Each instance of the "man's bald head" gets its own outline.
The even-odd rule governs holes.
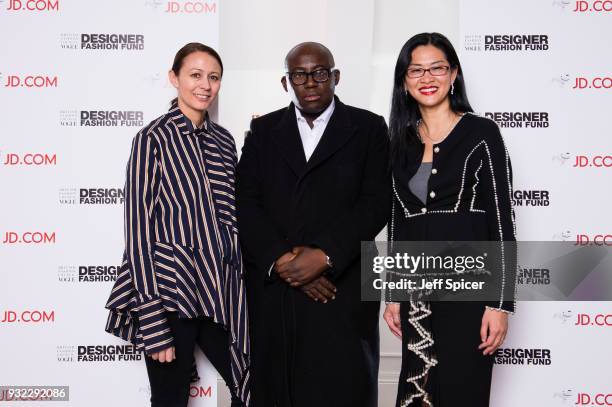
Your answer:
[[[339,83],[340,71],[334,68],[334,58],[329,49],[320,43],[312,42],[304,42],[293,47],[288,53],[285,59],[285,74],[281,79],[282,86],[290,95],[293,102],[311,126],[314,119],[324,111],[333,102],[335,87]]]
[[[286,70],[289,70],[290,66],[289,62],[305,54],[312,54],[324,56],[330,68],[335,66],[334,59],[332,53],[327,47],[320,43],[314,42],[303,42],[293,47],[287,54],[284,61]]]

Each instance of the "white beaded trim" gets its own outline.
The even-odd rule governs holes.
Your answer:
[[[512,226],[513,237],[516,241],[516,225],[512,200],[512,185],[510,179],[510,173],[509,154],[507,148],[501,135],[501,131],[498,124],[493,121],[496,125],[498,129],[500,137],[500,141],[504,149],[505,159],[507,188],[509,195],[508,197],[510,206],[510,215]],[[489,163],[493,180],[494,191],[500,237],[500,241],[504,242],[501,224],[499,207],[498,204],[497,193],[495,189],[495,181],[491,159],[488,147],[485,142],[487,154],[489,159]],[[502,280],[502,286],[500,296],[499,310],[503,304],[503,294],[505,286],[505,271],[503,269]],[[513,307],[516,311],[516,297],[518,278],[518,273],[514,273],[516,274],[513,301]],[[502,265],[505,270],[505,262],[503,248],[503,244],[502,246]]]
[[[513,235],[516,240],[516,225],[514,213],[514,207],[512,197],[512,185],[510,180],[509,155],[508,151],[502,138],[502,143],[504,147],[505,154],[506,168],[507,181],[509,194],[509,200],[511,208],[511,217],[513,229]]]
[[[478,176],[479,171],[482,167],[482,160],[481,160],[479,165],[474,174],[476,180],[472,188],[473,194],[470,209],[471,212],[475,212],[486,213],[486,211],[474,208],[477,193],[476,190],[477,186],[480,180]]]
[[[480,145],[484,143],[484,139],[483,141],[479,142],[470,152],[467,156],[464,162],[464,166],[462,174],[461,186],[460,191],[458,195],[458,199],[456,205],[455,203],[454,212],[458,210],[461,200],[465,184],[465,177],[467,168],[467,164],[471,156],[474,152]]]
[[[505,154],[506,172],[507,182],[509,195],[510,211],[511,211],[510,215],[512,223],[513,232],[513,236],[516,241],[516,223],[515,218],[514,207],[512,198],[512,194],[513,190],[512,185],[510,178],[510,165],[509,154],[507,148],[505,144],[502,135],[501,140],[504,150]],[[513,297],[513,307],[515,313],[516,311],[516,302],[518,282],[518,270],[515,270],[515,282]],[[501,136],[501,130],[497,124],[499,132]],[[516,249],[518,252],[518,245]]]
[[[387,255],[389,255],[393,252],[394,232],[395,205],[395,201],[393,198],[392,203],[391,223],[389,231],[389,237],[387,245],[387,251],[388,251]],[[395,304],[391,297],[391,290],[386,290],[385,295],[385,304]]]
[[[458,199],[452,210],[435,210],[411,214],[400,197],[396,187],[395,177],[392,175],[392,183],[393,187],[394,195],[404,211],[405,218],[410,218],[424,215],[432,213],[457,213],[459,207],[461,203],[463,191],[465,186],[465,179],[467,168],[467,164],[471,156],[478,147],[482,144],[486,144],[483,140],[473,148],[467,156],[464,162],[464,167],[463,169],[461,187],[458,195]]]
[[[467,164],[471,156],[480,145],[484,145],[488,160],[492,181],[498,226],[500,241],[503,242],[503,234],[497,189],[490,151],[488,145],[485,140],[482,140],[472,149],[465,159],[463,168],[461,186],[456,204],[452,210],[434,210],[411,214],[405,204],[401,199],[398,193],[394,176],[392,176],[392,185],[395,198],[393,201],[392,210],[391,239],[393,240],[394,236],[394,229],[395,199],[397,199],[404,212],[406,219],[433,213],[446,213],[448,214],[457,213],[460,205],[465,184],[465,177],[467,169]],[[514,237],[516,237],[516,228],[512,206],[512,186],[510,181],[509,164],[509,156],[505,145],[502,138],[502,144],[504,147],[505,155],[506,173],[511,209],[511,219]],[[504,245],[502,242],[501,246],[502,251],[501,255],[502,259],[502,273],[499,308],[502,307],[504,300],[504,291],[506,282]],[[485,211],[473,208],[476,194],[475,189],[479,181],[478,173],[482,166],[482,159],[475,173],[476,182],[473,186],[474,195],[471,202],[470,211],[486,213]],[[517,285],[515,280],[515,293],[514,298],[516,298],[516,293]],[[516,305],[514,300],[514,307]]]
[[[510,315],[514,315],[515,311],[510,311],[500,308],[495,308],[490,306],[486,306],[484,307],[488,310],[491,310],[505,313]]]
[[[501,219],[498,196],[497,191],[497,184],[495,179],[494,170],[489,148],[487,143],[483,141],[485,146],[485,150],[487,154],[493,189],[495,206],[496,210],[496,214],[498,225],[498,230],[500,238],[501,258],[501,269],[502,274],[500,292],[500,297],[499,308],[501,308],[503,304],[503,296],[505,285],[505,251],[502,225],[501,224]]]
[[[509,154],[506,146],[504,142],[502,136],[502,143],[504,147],[505,154],[506,170],[507,182],[508,186],[510,207],[511,212],[510,215],[512,223],[513,232],[513,236],[516,241],[516,223],[515,218],[514,207],[512,197],[512,184],[510,178],[510,169]],[[515,313],[516,311],[516,301],[517,295],[518,279],[519,275],[518,270],[515,270],[515,277],[513,299],[513,307]],[[516,248],[518,258],[518,245]]]
[[[427,303],[420,301],[410,301],[409,303],[411,308],[409,314],[408,321],[422,339],[414,343],[407,343],[407,349],[417,355],[423,362],[425,366],[421,372],[413,376],[407,378],[406,381],[414,385],[418,393],[408,395],[400,404],[401,407],[406,407],[410,405],[415,398],[421,397],[423,402],[431,407],[433,406],[426,391],[419,385],[418,380],[422,379],[427,376],[431,367],[436,366],[438,362],[433,354],[427,355],[424,351],[428,348],[433,348],[434,342],[431,333],[426,330],[418,321],[431,316],[431,311]]]

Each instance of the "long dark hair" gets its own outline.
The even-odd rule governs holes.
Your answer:
[[[220,55],[212,48],[204,44],[196,42],[192,42],[185,45],[177,51],[171,69],[174,73],[174,74],[178,76],[184,60],[187,56],[195,52],[203,52],[207,54],[216,59],[220,66],[221,70],[220,75],[223,76],[223,64]],[[174,98],[171,102],[171,105],[178,103],[178,98]]]
[[[456,52],[450,41],[442,34],[433,32],[417,34],[409,39],[403,46],[400,52],[396,63],[394,75],[394,82],[389,123],[389,128],[391,143],[391,163],[397,162],[401,164],[411,143],[420,143],[416,131],[417,123],[421,116],[417,101],[405,90],[404,82],[407,69],[411,62],[413,50],[418,46],[433,45],[444,53],[452,69],[457,69],[457,76],[454,82],[454,94],[449,94],[450,100],[450,108],[454,113],[473,112],[468,100],[461,66]]]

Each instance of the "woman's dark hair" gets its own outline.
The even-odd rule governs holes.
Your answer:
[[[389,123],[389,130],[391,142],[391,161],[402,163],[406,152],[411,143],[420,143],[416,131],[417,123],[421,116],[417,101],[405,90],[405,75],[412,58],[412,53],[415,48],[426,45],[433,45],[444,53],[452,69],[457,69],[457,76],[454,82],[454,94],[449,94],[451,110],[457,113],[469,112],[473,111],[469,103],[466,92],[462,69],[456,52],[450,41],[443,35],[439,33],[421,33],[410,38],[403,46],[400,52],[396,63],[394,75],[394,82]]]
[[[220,55],[212,48],[208,46],[201,43],[193,42],[187,44],[180,48],[176,54],[171,68],[174,74],[178,76],[184,60],[187,56],[195,52],[203,52],[207,54],[216,59],[220,66],[221,70],[220,75],[223,76],[223,64]],[[178,98],[174,98],[171,102],[171,106],[178,102]]]

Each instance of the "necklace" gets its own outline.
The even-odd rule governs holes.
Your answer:
[[[442,137],[435,139],[429,136],[429,134],[424,134],[424,136],[434,143],[435,144],[436,144],[444,140],[450,133],[458,121],[456,116],[455,114],[449,125],[446,131]],[[421,125],[424,122],[420,118],[417,122],[417,134],[423,143],[423,141],[421,137],[421,135],[418,129]],[[460,118],[463,116],[461,115],[458,117]]]

